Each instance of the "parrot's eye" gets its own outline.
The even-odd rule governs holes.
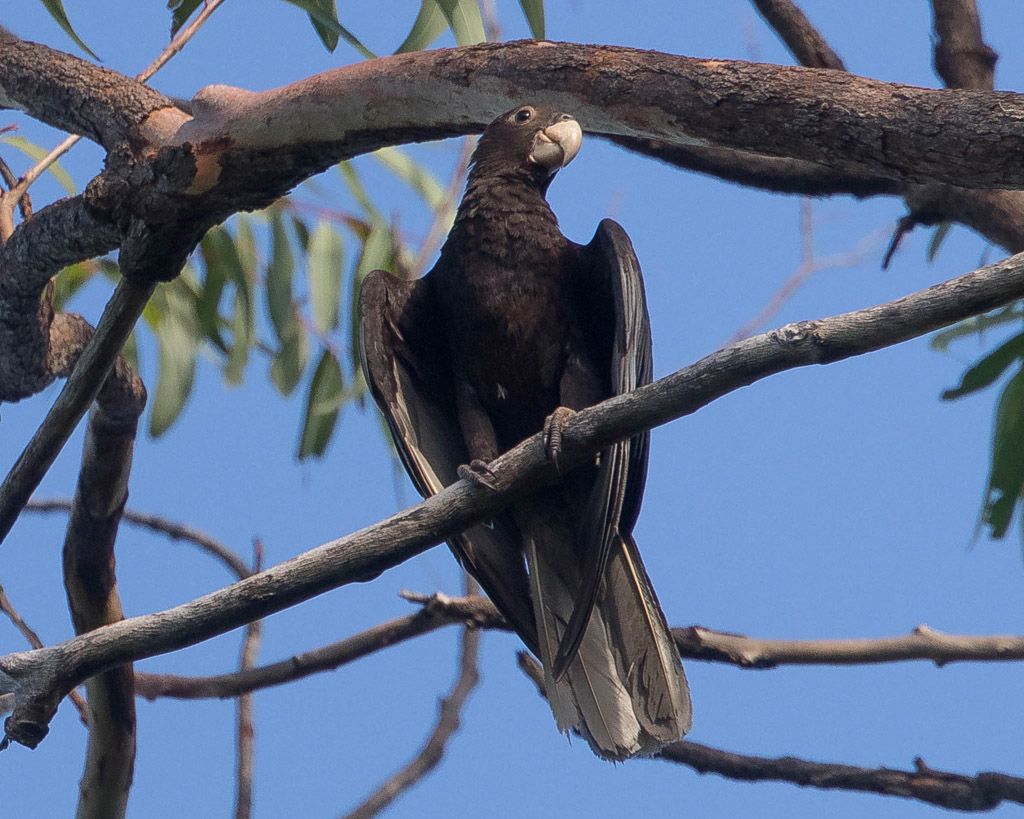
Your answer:
[[[515,122],[522,123],[529,121],[532,117],[534,113],[532,109],[527,107],[519,110],[515,113],[514,118]]]

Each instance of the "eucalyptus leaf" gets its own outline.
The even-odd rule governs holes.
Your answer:
[[[353,162],[347,161],[338,164],[338,168],[343,182],[350,193],[363,210],[372,218],[382,218],[367,192],[360,175]]]
[[[295,261],[281,209],[276,208],[271,211],[272,247],[271,258],[266,270],[265,293],[269,315],[278,339],[282,344],[294,311],[292,281],[295,268]]]
[[[969,318],[951,327],[934,334],[930,342],[932,349],[942,352],[946,352],[954,341],[973,336],[981,336],[990,329],[1008,324],[1019,323],[1024,323],[1024,305],[1017,303],[992,312]]]
[[[169,0],[168,5],[168,9],[172,11],[171,36],[175,36],[194,11],[202,4],[203,0]]]
[[[953,400],[988,387],[996,381],[1014,362],[1024,359],[1024,334],[1020,334],[1008,340],[965,371],[961,379],[961,383],[955,388],[944,391],[941,396],[943,400]]]
[[[86,260],[64,268],[54,279],[54,289],[52,305],[55,312],[66,312],[65,308],[73,297],[80,289],[85,284],[96,274],[98,269],[96,264]]]
[[[416,192],[431,210],[435,210],[445,202],[445,188],[438,179],[427,167],[416,161],[403,149],[388,147],[373,152],[372,157]]]
[[[186,290],[186,286],[179,280],[163,286],[167,308],[156,332],[158,344],[158,366],[157,387],[153,398],[149,429],[152,436],[157,437],[165,433],[179,416],[193,389],[197,353],[200,341],[193,303]]]
[[[329,0],[328,4],[331,10],[325,10],[323,0],[285,0],[285,1],[306,11],[317,28],[318,33],[325,28],[333,34],[341,37],[367,59],[372,59],[377,56],[365,46],[350,31],[340,24],[333,8],[334,4]],[[334,48],[324,41],[324,45],[332,52]]]
[[[520,5],[526,18],[534,39],[541,40],[546,39],[544,0],[519,0]]]
[[[293,315],[282,336],[280,349],[275,355],[271,364],[270,374],[273,381],[283,396],[288,396],[294,391],[300,380],[309,355],[309,347],[305,332],[297,315]]]
[[[342,283],[343,261],[343,248],[341,236],[328,222],[320,222],[310,238],[308,256],[308,271],[311,307],[314,324],[321,333],[327,333],[338,327]]]
[[[461,46],[479,43],[486,41],[486,33],[478,2],[478,0],[436,0],[455,37],[457,44]]]
[[[58,24],[78,46],[95,60],[100,61],[100,59],[79,37],[72,27],[63,6],[62,0],[40,0],[51,16]]]
[[[243,214],[236,217],[237,231],[234,246],[239,262],[239,268],[228,267],[235,290],[232,318],[229,323],[232,333],[232,342],[224,369],[225,380],[230,384],[240,384],[252,348],[255,342],[255,303],[254,290],[255,272],[258,261],[250,217]]]
[[[992,446],[992,465],[982,517],[984,524],[990,527],[991,536],[998,539],[1005,536],[1024,487],[1024,383],[1024,370],[1018,370],[1007,384],[1001,396],[997,407]]]
[[[322,42],[329,52],[333,53],[336,48],[339,39],[339,35],[337,30],[333,28],[329,28],[318,21],[317,17],[310,15],[311,22]],[[327,14],[336,24],[338,21],[337,10],[336,3],[332,0],[312,0],[320,9],[322,14]]]
[[[344,400],[344,385],[341,367],[337,359],[330,350],[324,350],[314,372],[307,396],[305,415],[297,455],[299,459],[323,455],[336,427],[337,419]]]
[[[397,54],[423,50],[435,42],[448,29],[448,23],[436,0],[422,0],[419,12],[408,35],[395,52]]]

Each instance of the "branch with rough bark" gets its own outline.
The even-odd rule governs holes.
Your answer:
[[[7,739],[34,747],[44,737],[58,702],[74,685],[110,667],[192,645],[345,584],[368,580],[558,478],[558,467],[546,458],[540,433],[492,462],[496,491],[461,480],[436,495],[373,526],[321,546],[228,587],[165,611],[126,620],[48,648],[0,657],[0,692],[18,693],[16,708],[5,724]],[[728,393],[776,373],[801,366],[829,363],[896,344],[1024,297],[1024,256],[1016,256],[903,298],[867,309],[820,320],[796,323],[731,345],[650,385],[579,412],[567,423],[559,467],[569,469],[615,442],[693,412]]]
[[[724,150],[746,152],[759,173],[782,175],[787,163],[821,169],[817,185],[863,185],[861,193],[889,191],[891,183],[940,181],[959,186],[1002,188],[1024,185],[1017,156],[1024,139],[1022,97],[1004,92],[933,91],[878,82],[834,71],[814,71],[729,61],[709,61],[625,48],[522,42],[399,55],[341,68],[263,93],[212,85],[195,96],[192,118],[158,93],[123,75],[2,32],[0,46],[0,104],[20,109],[49,124],[84,134],[108,149],[107,166],[82,195],[44,209],[17,228],[0,255],[0,396],[9,401],[35,393],[64,373],[58,362],[73,360],[59,331],[66,319],[39,315],[37,296],[61,267],[120,247],[121,271],[143,296],[155,280],[172,279],[205,231],[232,213],[264,206],[304,179],[338,161],[386,145],[479,131],[494,114],[527,98],[551,102],[575,113],[589,132],[625,140],[630,147],[665,159],[688,151],[726,175]],[[90,396],[79,381],[80,397],[60,419],[47,420],[34,443],[0,493],[0,535],[6,530],[87,407]],[[125,303],[111,316],[114,323],[131,327],[140,308]],[[988,200],[970,209],[981,219],[994,219],[1000,204]],[[112,361],[112,351],[99,359],[96,371],[102,374]]]
[[[774,781],[821,789],[855,791],[907,798],[954,810],[978,812],[992,810],[1005,801],[1024,804],[1024,779],[997,772],[985,772],[970,776],[931,769],[919,756],[914,762],[915,770],[907,771],[888,768],[872,768],[836,763],[825,763],[790,757],[771,758],[739,754],[684,740],[669,745],[654,757],[686,766],[701,774],[712,773],[732,779],[751,782]],[[520,668],[536,686],[541,696],[545,696],[543,671],[531,655],[521,651],[518,655]]]

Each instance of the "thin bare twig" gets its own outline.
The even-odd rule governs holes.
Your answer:
[[[655,757],[687,766],[699,773],[712,773],[742,781],[776,781],[817,788],[866,792],[912,799],[960,811],[990,811],[1004,801],[1024,804],[1024,779],[1000,773],[979,773],[975,777],[930,769],[919,756],[914,762],[915,771],[904,771],[887,768],[870,768],[834,763],[822,763],[791,757],[772,758],[742,755],[683,740],[668,746]],[[534,682],[541,696],[545,696],[543,672],[536,660],[524,651],[517,654],[520,669]]]
[[[802,217],[802,260],[798,267],[775,292],[764,307],[752,318],[734,332],[727,342],[729,344],[735,343],[751,336],[772,319],[813,275],[826,271],[848,268],[860,263],[880,246],[890,230],[886,229],[876,231],[861,238],[852,249],[844,253],[815,258],[812,239],[808,237],[808,216],[805,208]],[[811,201],[804,198],[805,207]]]
[[[254,773],[254,753],[255,739],[253,694],[247,693],[240,696],[237,703],[236,798],[234,819],[249,819],[252,812]],[[257,620],[247,626],[242,648],[239,670],[243,673],[253,668],[257,660],[262,634],[262,620]],[[264,550],[261,542],[257,538],[253,545],[254,554],[252,572],[259,572],[262,568]]]
[[[368,819],[376,815],[437,766],[443,757],[448,742],[460,726],[460,714],[465,703],[478,682],[477,658],[481,631],[468,624],[463,631],[458,678],[449,695],[441,700],[437,722],[429,738],[417,756],[406,766],[386,781],[362,804],[347,815],[347,819]],[[475,595],[480,590],[475,581],[467,574],[465,578],[466,595]]]
[[[221,561],[239,580],[254,574],[252,569],[230,548],[200,530],[153,515],[126,509],[123,514],[122,521],[162,534],[174,540],[189,542]],[[71,504],[68,499],[32,499],[25,505],[25,511],[38,513],[61,512],[70,511]]]
[[[173,57],[177,54],[205,23],[209,17],[225,0],[204,0],[204,5],[202,9],[193,21],[179,31],[168,45],[149,66],[135,77],[138,82],[145,83]]]
[[[847,665],[929,660],[939,666],[958,661],[1024,661],[1024,635],[964,635],[944,633],[921,624],[908,635],[885,638],[810,640],[773,640],[714,630],[699,626],[671,629],[682,658],[730,664],[749,669],[765,669],[785,665]],[[402,597],[422,605],[433,614],[450,618],[449,623],[467,619],[483,629],[510,629],[489,599],[482,597],[453,598],[443,594],[421,595],[404,592]]]

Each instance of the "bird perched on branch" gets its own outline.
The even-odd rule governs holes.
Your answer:
[[[493,120],[480,138],[455,222],[433,270],[410,283],[378,270],[365,279],[360,298],[361,357],[366,379],[390,429],[402,461],[420,493],[428,497],[463,476],[489,487],[494,478],[487,463],[543,429],[549,455],[557,458],[563,427],[573,412],[647,383],[652,379],[650,329],[639,265],[625,231],[611,219],[602,221],[592,241],[583,247],[564,238],[544,195],[555,173],[574,158],[582,142],[582,129],[573,117],[545,106],[523,105]],[[450,547],[544,666],[546,692],[560,730],[578,729],[599,756],[614,760],[653,753],[684,735],[692,725],[689,691],[676,648],[631,534],[638,515],[646,475],[649,435],[644,433],[604,450],[598,459],[568,473],[561,482],[514,504],[488,524],[475,526],[450,539]]]

